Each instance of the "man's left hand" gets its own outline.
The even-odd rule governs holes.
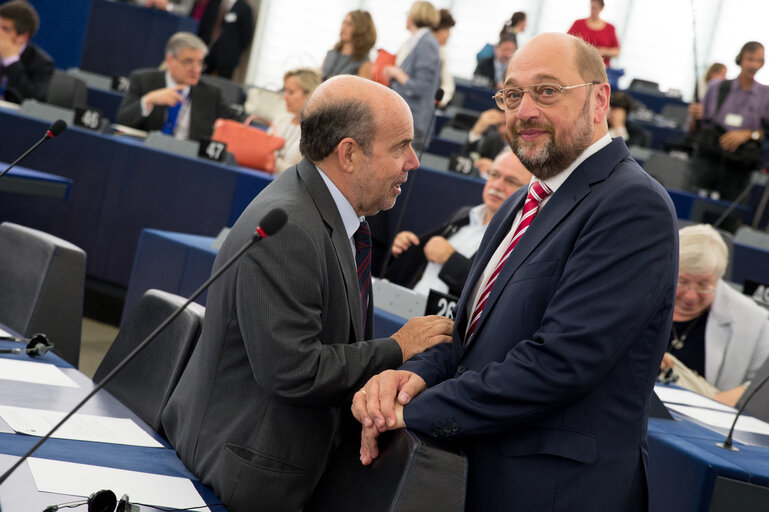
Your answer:
[[[379,453],[378,448],[378,438],[380,434],[379,429],[374,426],[370,427],[362,426],[361,437],[360,460],[363,465],[368,465],[372,463],[374,459],[378,457]],[[397,402],[395,404],[396,424],[387,428],[390,430],[405,428],[405,424],[403,418],[403,406]]]
[[[423,249],[425,256],[428,261],[440,264],[444,264],[456,250],[450,244],[446,238],[439,236],[434,236],[426,243]]]
[[[738,147],[751,139],[752,130],[735,130],[731,131],[728,131],[719,138],[719,143],[722,148],[730,152],[737,151]]]

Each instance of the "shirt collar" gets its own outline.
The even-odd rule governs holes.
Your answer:
[[[339,212],[348,238],[353,236],[360,226],[361,221],[366,219],[363,217],[359,217],[350,203],[330,178],[316,165],[315,166],[326,185],[334,201]]]
[[[488,210],[485,204],[481,204],[474,207],[468,212],[469,221],[470,226],[478,226],[483,225],[486,215]]]
[[[557,191],[557,190],[568,178],[578,166],[588,158],[611,143],[611,136],[607,133],[587,148],[565,169],[561,172],[543,181],[551,189],[553,194]],[[531,183],[538,180],[534,177],[532,177]]]
[[[169,72],[166,70],[165,75],[166,87],[170,88],[175,87],[182,84],[177,84],[171,77]],[[189,95],[191,87],[186,85],[181,91],[181,92],[185,98],[189,98]]]

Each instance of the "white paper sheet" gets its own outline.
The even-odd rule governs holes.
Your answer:
[[[39,491],[86,497],[100,489],[111,489],[119,499],[124,494],[128,495],[130,502],[148,504],[153,506],[185,509],[195,507],[205,507],[206,504],[189,479],[159,475],[44,459],[30,458],[28,463],[37,487]],[[208,510],[206,507],[197,510]]]
[[[680,405],[670,404],[668,408],[713,427],[720,428],[729,429],[733,423],[736,413],[725,412]],[[753,417],[744,415],[738,419],[735,429],[736,431],[747,432],[765,435],[769,435],[769,424]]]
[[[66,439],[162,448],[161,444],[138,426],[133,420],[125,418],[114,418],[76,413],[55,432],[52,437]],[[17,432],[35,436],[43,436],[65,416],[65,412],[25,408],[9,406],[0,406],[0,417]]]
[[[69,387],[80,387],[59,368],[51,364],[16,360],[12,359],[0,358],[0,379],[56,386]]]
[[[9,337],[11,336],[10,333],[7,332],[2,329],[0,329],[0,336],[5,337]]]
[[[735,413],[736,409],[720,403],[688,390],[684,389],[671,387],[663,385],[655,385],[654,389],[661,401],[667,404],[679,404],[730,412]]]

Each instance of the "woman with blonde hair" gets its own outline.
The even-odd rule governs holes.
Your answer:
[[[372,65],[369,59],[369,53],[376,42],[377,34],[371,15],[366,10],[355,10],[348,13],[344,18],[340,32],[340,39],[326,55],[322,68],[323,80],[342,74],[352,74],[370,79],[372,74],[371,70]]]
[[[417,1],[412,6],[407,17],[406,27],[411,34],[410,38],[404,43],[398,52],[395,65],[385,67],[383,73],[391,88],[400,94],[410,107],[414,121],[414,147],[419,150],[424,142],[431,122],[434,99],[440,84],[441,62],[438,43],[432,32],[440,23],[440,12],[428,1]]]
[[[320,74],[314,69],[308,68],[301,68],[287,71],[284,76],[284,97],[287,113],[277,117],[271,125],[269,133],[285,139],[284,147],[276,151],[276,174],[297,163],[301,160],[302,156],[299,149],[300,137],[300,113],[306,99],[321,82]]]

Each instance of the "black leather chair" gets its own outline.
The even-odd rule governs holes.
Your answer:
[[[46,103],[52,104],[58,106],[71,109],[87,107],[87,87],[85,82],[81,79],[59,70],[55,70],[50,83]]]
[[[193,303],[169,325],[104,387],[154,429],[160,433],[160,417],[164,407],[180,378],[200,334],[204,310],[203,306]],[[148,290],[140,300],[135,309],[123,323],[118,334],[93,377],[94,382],[98,384],[142,341],[152,332],[186,300],[181,297],[158,290]]]
[[[429,511],[460,512],[464,510],[466,489],[467,461],[463,453],[451,445],[408,430],[385,432],[380,438],[380,455],[369,468],[361,465],[359,458],[359,436],[352,432],[344,436],[342,444],[330,462],[305,512],[365,511],[370,512],[425,512]]]
[[[78,367],[81,339],[86,257],[82,249],[66,241],[44,232],[5,221],[0,226],[0,322],[26,337],[43,332],[54,345],[54,350],[73,366]]]

